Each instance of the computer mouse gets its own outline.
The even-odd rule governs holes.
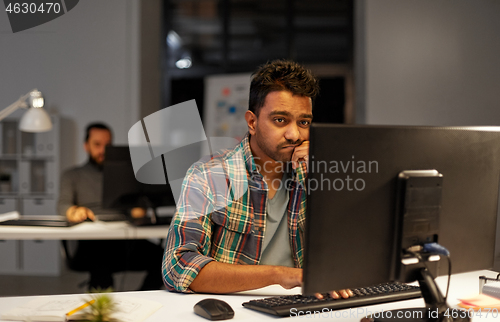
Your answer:
[[[210,320],[223,320],[230,319],[234,317],[234,312],[230,305],[224,301],[212,298],[208,298],[200,301],[194,305],[194,312],[198,315]]]

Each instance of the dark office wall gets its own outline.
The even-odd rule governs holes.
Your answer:
[[[161,51],[164,40],[162,30],[162,9],[163,1],[159,0],[150,0],[146,1],[140,1],[140,116],[143,118],[163,107],[161,104]]]
[[[356,7],[356,30],[357,92],[361,121],[371,124],[434,125],[500,125],[500,43],[499,39],[500,21],[500,0],[441,0],[407,0],[403,1],[383,0],[372,1],[358,0]],[[500,218],[498,218],[495,266],[500,270]]]
[[[403,1],[385,0],[370,1],[359,0],[357,8],[361,17],[358,21],[356,38],[364,40],[362,51],[355,51],[363,57],[365,79],[360,80],[365,89],[358,87],[357,90],[364,90],[366,123],[379,124],[470,125],[500,125],[500,43],[499,39],[500,21],[500,1],[492,0],[444,0],[440,1],[428,0],[407,0]]]

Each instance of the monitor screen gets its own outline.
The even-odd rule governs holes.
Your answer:
[[[108,208],[125,210],[135,207],[151,207],[155,208],[165,206],[175,206],[175,201],[169,184],[144,184],[136,180],[134,173],[128,146],[107,146],[105,154],[105,160],[103,166],[103,207]]]
[[[498,211],[500,164],[500,128],[456,127],[351,126],[327,124],[312,124],[310,138],[310,152],[306,188],[308,195],[303,293],[308,294],[346,288],[362,287],[390,281],[391,270],[395,265],[393,256],[398,174],[406,170],[437,170],[442,176],[441,205],[436,240],[450,251],[453,265],[453,273],[492,268],[494,259],[496,226]],[[441,265],[439,275],[447,274],[447,265]]]

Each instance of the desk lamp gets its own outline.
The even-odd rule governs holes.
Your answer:
[[[44,104],[44,100],[41,92],[35,89],[22,96],[15,102],[0,112],[0,121],[15,111],[20,108],[28,109],[21,119],[19,125],[19,130],[26,132],[44,132],[52,129],[52,123],[48,114],[43,108]],[[28,99],[29,103],[26,102]]]

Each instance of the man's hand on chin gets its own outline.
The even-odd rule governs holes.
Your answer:
[[[293,169],[295,169],[299,167],[299,162],[303,161],[308,162],[309,150],[309,141],[303,141],[302,144],[296,147],[295,148],[291,158],[292,165]]]

